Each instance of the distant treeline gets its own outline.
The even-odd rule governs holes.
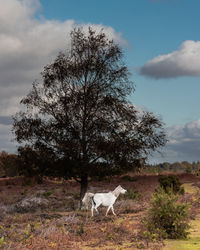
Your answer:
[[[178,162],[172,163],[166,162],[153,165],[150,164],[146,165],[145,170],[145,172],[158,173],[166,172],[183,173],[189,173],[200,174],[200,161],[189,163],[191,162],[184,161],[182,162]]]
[[[138,165],[138,169],[141,167],[140,172],[159,174],[163,172],[184,173],[193,173],[199,175],[200,175],[200,161],[189,163],[191,162],[184,161],[183,162],[179,162],[171,163],[167,162],[151,165],[153,164],[140,164],[140,167]],[[24,157],[19,157],[19,155],[15,154],[10,154],[6,151],[2,151],[1,153],[0,151],[0,177],[7,177],[5,176],[12,177],[21,175],[22,172],[19,167],[20,166],[22,165],[21,162],[24,161]],[[27,165],[26,163],[26,168],[31,168],[28,170],[32,170],[33,166],[32,168],[30,161]],[[36,173],[32,175],[38,174],[40,173]]]
[[[5,151],[2,151],[0,154],[0,177],[6,177],[4,176],[13,177],[18,175],[18,169],[17,164],[18,158],[16,154],[10,154]]]

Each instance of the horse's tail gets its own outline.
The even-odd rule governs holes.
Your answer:
[[[95,194],[93,193],[85,193],[85,194],[82,200],[83,204],[85,204],[87,208],[88,208],[90,200],[92,199]]]
[[[95,208],[96,204],[94,200],[94,196],[90,197],[92,198],[92,203]]]

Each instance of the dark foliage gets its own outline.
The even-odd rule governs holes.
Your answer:
[[[8,154],[7,152],[3,151],[0,154],[0,177],[13,177],[18,175],[19,173],[18,174],[17,155],[15,154]]]
[[[35,177],[38,182],[42,181],[42,177],[45,176],[50,176],[53,169],[54,163],[54,159],[51,159],[51,154],[48,154],[47,150],[42,152],[38,150],[33,150],[31,146],[27,146],[23,147],[19,147],[18,150],[18,161],[17,159],[18,170],[19,174],[28,177],[28,178]]]
[[[42,174],[47,172],[51,175],[63,176],[67,178],[72,177],[81,183],[81,197],[87,189],[88,177],[113,174],[125,172],[136,166],[135,163],[142,157],[147,157],[151,152],[164,145],[166,141],[161,121],[150,112],[138,113],[133,105],[127,101],[127,96],[131,94],[134,89],[133,83],[129,79],[130,74],[122,59],[123,53],[119,46],[107,38],[103,32],[97,33],[90,28],[87,34],[79,28],[73,30],[71,34],[71,48],[66,54],[60,53],[53,63],[45,67],[42,73],[43,80],[42,84],[34,83],[31,92],[20,102],[25,106],[25,111],[17,113],[14,118],[13,130],[19,143],[26,143],[28,148],[32,148],[38,160],[38,155],[45,159],[47,155],[53,163],[50,172],[48,164],[40,165],[37,170]]]
[[[175,194],[184,194],[184,188],[180,186],[182,185],[182,184],[177,176],[174,176],[170,175],[168,176],[161,176],[159,177],[159,181],[161,188],[163,188],[164,191],[168,193],[173,192]]]

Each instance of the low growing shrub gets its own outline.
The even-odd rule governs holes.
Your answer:
[[[129,189],[127,189],[127,193],[126,191],[125,195],[123,195],[123,199],[126,199],[137,200],[141,198],[142,198],[142,196],[139,192],[138,190],[133,191]]]
[[[160,176],[158,181],[159,181],[161,189],[162,187],[163,189],[166,193],[174,192],[172,193],[176,194],[184,194],[184,187],[182,187],[182,184],[177,176],[170,175],[168,176]]]
[[[189,233],[188,232],[189,226],[188,221],[189,217],[188,212],[188,205],[184,203],[182,204],[177,202],[178,197],[172,193],[167,193],[161,188],[155,192],[152,198],[151,203],[151,207],[146,217],[143,222],[148,231],[153,234],[157,234],[163,238],[178,239],[182,238],[186,238]]]

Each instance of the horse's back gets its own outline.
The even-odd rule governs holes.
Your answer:
[[[113,204],[114,204],[114,203],[116,199],[116,197],[111,193],[113,192],[108,192],[110,193],[96,193],[93,198],[96,203],[101,204],[104,206],[109,206]]]

